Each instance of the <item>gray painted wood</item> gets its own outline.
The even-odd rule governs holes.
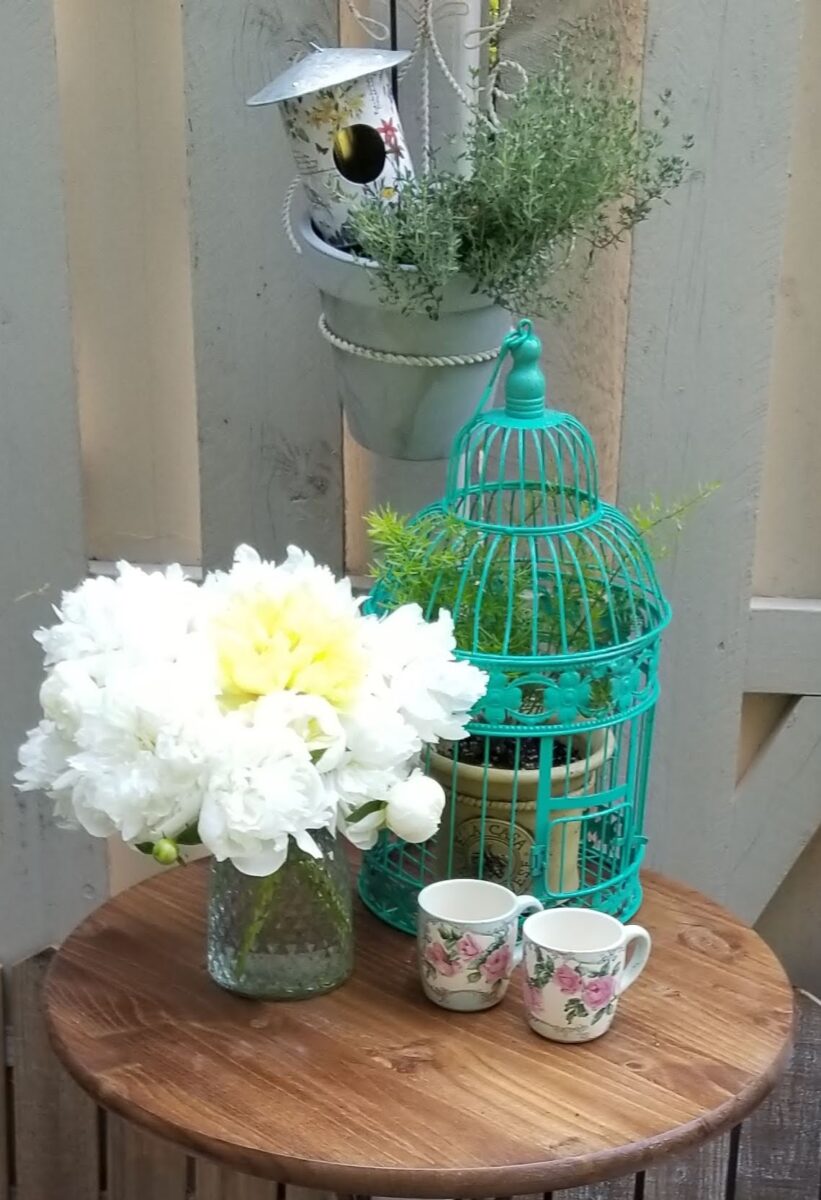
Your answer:
[[[737,790],[734,806],[734,854],[727,881],[734,911],[752,923],[757,919],[821,823],[821,696],[804,696],[792,707],[746,773]]]
[[[750,605],[745,680],[745,690],[749,692],[810,695],[821,695],[821,600],[780,597],[753,597]]]
[[[642,1200],[725,1200],[727,1193],[728,1175],[731,1153],[731,1135],[727,1134],[714,1139],[684,1158],[649,1169],[645,1174]]]
[[[767,408],[774,307],[784,225],[790,128],[797,60],[800,5],[781,0],[649,0],[643,102],[650,111],[664,87],[674,92],[672,134],[693,133],[692,176],[634,235],[622,440],[620,499],[628,503],[657,492],[667,499],[691,494],[700,482],[718,480],[722,487],[693,516],[664,574],[676,613],[665,643],[662,688],[648,806],[650,859],[655,865],[733,904],[732,870],[738,830],[732,820],[738,732],[744,679],[755,515]]]
[[[181,1150],[110,1113],[107,1117],[107,1200],[187,1200],[188,1160]]]
[[[552,1200],[634,1200],[636,1193],[636,1177],[632,1175],[627,1177],[578,1189],[563,1190],[553,1193]]]
[[[294,167],[276,109],[248,110],[244,102],[311,40],[327,45],[335,43],[337,23],[334,0],[232,0],[183,0],[184,40],[194,330],[200,460],[203,562],[208,567],[228,561],[237,542],[249,541],[266,554],[281,554],[288,542],[299,543],[336,568],[342,563],[341,419],[331,369],[330,351],[316,330],[320,299],[300,273],[299,260],[282,231],[280,210]]]
[[[198,1161],[196,1165],[196,1200],[279,1200],[281,1188],[277,1184],[223,1168],[213,1163]]]
[[[52,1197],[62,1200],[94,1200],[99,1190],[98,1110],[93,1100],[78,1087],[57,1060],[50,1046],[41,1003],[41,991],[51,952],[46,951],[15,966],[9,971],[9,1016],[12,1028],[13,1069],[15,1194],[16,1200],[47,1200]]]
[[[8,964],[62,937],[106,892],[105,844],[53,828],[50,803],[31,795],[17,796],[12,786],[19,742],[36,719],[42,656],[31,635],[35,627],[48,622],[62,587],[75,585],[85,572],[78,432],[72,360],[52,4],[50,0],[5,0],[0,6],[0,78],[3,82],[3,103],[0,107],[0,263],[0,659],[3,681],[0,697],[0,958]]]
[[[3,1046],[4,1053],[0,1055],[0,1070],[2,1074],[2,1086],[0,1086],[0,1200],[10,1200],[10,1182],[9,1178],[10,1140],[6,1131],[11,1128],[10,1121],[11,1115],[8,1092],[6,1071],[7,1065],[7,1046]],[[5,1033],[7,1027],[6,1022],[3,972],[0,966],[0,1029]]]
[[[736,1183],[735,1200],[814,1200],[821,1194],[821,1003],[799,993],[797,999],[799,1018],[792,1064],[783,1081],[770,1098],[742,1127]]]

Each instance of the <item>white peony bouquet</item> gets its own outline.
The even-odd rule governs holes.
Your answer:
[[[285,862],[291,838],[304,851],[318,856],[314,831],[339,828],[356,844],[367,849],[385,827],[409,841],[422,841],[436,833],[445,803],[443,789],[419,769],[419,755],[426,743],[463,738],[469,711],[485,691],[486,675],[455,656],[452,622],[448,613],[427,624],[418,606],[405,606],[382,618],[362,614],[348,580],[340,580],[293,546],[282,564],[264,561],[251,547],[241,546],[230,571],[209,573],[201,586],[186,581],[179,566],[154,574],[121,563],[118,578],[92,578],[62,598],[57,624],[34,634],[44,650],[46,675],[40,694],[44,716],[21,746],[18,784],[22,790],[45,790],[53,799],[58,820],[96,836],[118,834],[128,843],[168,863],[177,860],[180,846],[203,843],[219,861],[229,859],[245,875],[271,875]]]

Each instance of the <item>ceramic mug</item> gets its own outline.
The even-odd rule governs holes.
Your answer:
[[[523,929],[524,968],[523,973],[524,999],[528,1022],[534,1031],[544,1037],[563,1042],[585,1042],[601,1036],[610,1027],[620,995],[636,980],[647,963],[651,947],[651,936],[639,925],[624,925],[613,916],[578,907],[562,907],[546,910],[527,918]],[[633,952],[628,962],[627,953],[632,945]]]
[[[500,1002],[506,993],[512,971],[522,956],[521,944],[517,947],[519,917],[525,913],[542,909],[542,903],[531,896],[518,896],[507,888],[492,882],[473,879],[454,879],[431,884],[420,892],[418,899],[418,950],[421,979],[426,996],[435,1003],[450,1010],[464,1012],[487,1009]]]

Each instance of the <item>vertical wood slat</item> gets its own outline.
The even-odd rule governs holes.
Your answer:
[[[185,1154],[177,1148],[109,1113],[107,1120],[107,1156],[108,1200],[186,1200],[187,1188],[188,1161]]]
[[[732,1136],[728,1133],[707,1143],[685,1157],[649,1169],[645,1172],[643,1200],[725,1200],[730,1166]]]
[[[214,1163],[198,1160],[196,1166],[196,1200],[284,1200],[285,1189],[277,1184],[222,1167]]]
[[[320,302],[281,226],[280,209],[295,166],[276,107],[248,109],[245,101],[311,42],[333,46],[338,36],[336,5],[323,0],[261,0],[257,3],[226,4],[224,0],[182,0],[195,363],[197,391],[203,565],[225,564],[239,541],[252,542],[265,556],[282,556],[288,541],[302,545],[336,569],[343,558],[342,427],[330,350],[317,331]]]
[[[42,1007],[42,983],[53,951],[45,951],[7,970],[10,977],[10,1018],[12,1025],[14,1117],[16,1180],[16,1200],[45,1200],[54,1196],[64,1200],[92,1200],[99,1192],[98,1111],[96,1105],[70,1078],[54,1055],[49,1042]]]
[[[633,1174],[619,1179],[583,1187],[553,1192],[553,1200],[634,1200],[636,1193],[636,1178]]]
[[[747,1120],[742,1129],[736,1178],[736,1200],[816,1200],[821,1194],[821,1006],[817,1001],[799,993],[797,997],[798,1017],[793,1061],[785,1077],[768,1101]]]
[[[766,432],[774,325],[788,187],[788,161],[800,32],[800,5],[771,0],[653,0],[648,9],[643,96],[644,113],[649,117],[664,87],[675,97],[668,137],[692,133],[691,170],[681,189],[634,233],[618,498],[626,504],[658,492],[665,496],[690,495],[700,480],[720,480],[720,490],[697,512],[663,572],[676,615],[666,636],[647,816],[651,863],[733,906],[732,871],[745,843],[745,806],[734,803],[737,743],[745,673],[757,496]],[[693,788],[693,747],[709,788]],[[725,221],[726,213],[744,210],[744,222]],[[760,80],[767,79],[765,101]]]
[[[63,171],[52,0],[2,0],[0,7],[0,78],[3,88],[0,109],[0,261],[0,360],[2,367],[0,418],[0,640],[4,685],[0,692],[0,945],[6,967],[60,939],[99,902],[106,889],[106,846],[102,840],[59,830],[50,820],[48,800],[15,794],[13,784],[18,748],[26,729],[39,719],[37,696],[43,659],[30,634],[39,624],[50,624],[62,587],[74,587],[87,570],[83,530],[82,491],[63,202]]]
[[[11,1111],[8,1102],[9,1067],[6,1061],[6,1055],[4,1051],[0,1056],[0,1200],[9,1200],[10,1192],[10,1172],[9,1147]],[[3,972],[0,966],[0,1037],[5,1040],[6,1028]],[[5,1051],[4,1045],[0,1042],[0,1046]]]

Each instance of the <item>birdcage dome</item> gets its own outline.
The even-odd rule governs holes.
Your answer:
[[[569,726],[626,711],[647,701],[646,688],[654,683],[655,647],[670,614],[644,541],[626,515],[599,498],[596,455],[589,433],[574,416],[545,407],[545,380],[539,366],[540,342],[526,321],[507,340],[514,363],[506,381],[505,408],[480,412],[457,436],[450,459],[444,499],[422,511],[414,520],[430,534],[424,564],[431,583],[425,606],[429,617],[444,607],[453,614],[458,652],[502,679],[515,672],[517,686],[526,689],[528,710],[518,716],[527,723]],[[499,705],[493,686],[480,716],[497,726],[501,707],[512,717],[517,705]],[[382,610],[395,606],[389,578],[374,593],[374,605]]]
[[[644,540],[627,516],[600,498],[595,448],[584,426],[573,416],[547,407],[538,339],[526,320],[506,338],[502,352],[511,356],[503,409],[481,409],[456,437],[449,463],[444,497],[412,518],[414,554],[411,595],[401,559],[383,574],[368,603],[379,612],[416,598],[431,619],[443,608],[452,612],[458,653],[489,673],[489,689],[474,711],[466,744],[439,745],[426,764],[449,792],[449,807],[438,849],[418,859],[423,875],[478,874],[535,894],[551,904],[574,900],[628,917],[640,899],[638,872],[645,842],[642,829],[660,636],[671,615]],[[388,840],[370,856],[363,875],[363,898],[384,915],[384,886],[413,887],[406,863],[416,861],[409,847],[401,847],[402,871],[395,869],[397,847]],[[403,927],[410,927],[406,910],[401,918],[386,918]],[[407,898],[387,908],[402,913]]]

